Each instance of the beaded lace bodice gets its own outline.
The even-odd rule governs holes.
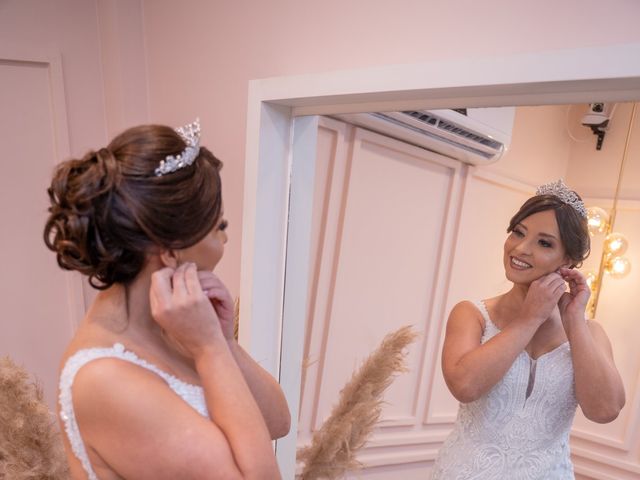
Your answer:
[[[452,432],[445,442],[434,465],[432,480],[560,480],[575,479],[569,453],[569,434],[577,406],[574,388],[574,378],[569,343],[566,342],[535,360],[526,351],[521,352],[503,378],[487,394],[475,401],[460,405],[458,415]],[[485,328],[481,342],[485,343],[500,331],[491,320],[484,304],[480,301],[477,305],[485,320]]]
[[[75,376],[82,366],[93,360],[101,358],[118,358],[138,365],[153,372],[162,378],[174,392],[203,416],[208,417],[208,413],[203,390],[200,386],[189,384],[164,371],[144,360],[139,358],[135,353],[126,350],[122,344],[116,343],[113,347],[84,349],[78,351],[68,358],[60,376],[59,391],[60,415],[63,421],[66,433],[75,456],[80,460],[89,480],[97,480],[97,477],[91,466],[76,420],[72,400],[72,386]]]

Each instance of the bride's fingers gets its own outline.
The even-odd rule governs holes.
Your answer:
[[[573,269],[564,268],[560,268],[559,271],[563,278],[568,279],[573,279],[579,282],[586,282],[586,278],[579,270]]]
[[[198,278],[197,269],[196,265],[194,263],[190,263],[187,267],[185,271],[185,284],[189,294],[193,295],[203,291],[200,282]]]
[[[151,277],[151,287],[150,291],[156,299],[170,298],[172,290],[172,285],[171,281],[174,271],[172,268],[167,267],[154,272]]]
[[[189,264],[185,263],[179,266],[175,271],[172,277],[173,286],[173,293],[175,297],[179,298],[184,297],[188,295],[188,289],[186,283],[185,276],[185,272]]]
[[[172,288],[171,281],[174,271],[172,268],[167,267],[153,273],[151,277],[150,301],[152,312],[158,312],[170,305],[172,296]]]

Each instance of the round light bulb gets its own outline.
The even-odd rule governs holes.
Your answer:
[[[618,256],[622,255],[626,251],[628,246],[628,242],[625,236],[619,233],[610,233],[605,239],[604,243],[604,247],[605,251],[613,256]]]
[[[606,230],[608,224],[609,218],[609,214],[603,209],[599,207],[590,207],[587,211],[588,228],[591,236],[602,233]]]
[[[627,275],[631,269],[631,265],[629,260],[625,257],[612,257],[608,262],[606,266],[606,270],[609,275],[614,278],[621,278]]]

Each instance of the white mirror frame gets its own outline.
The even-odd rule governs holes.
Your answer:
[[[615,46],[436,62],[254,80],[249,83],[240,293],[241,305],[240,341],[263,366],[279,379],[288,400],[292,416],[291,433],[276,444],[276,453],[284,479],[294,479],[297,423],[306,303],[309,256],[308,250],[315,151],[316,118],[307,116],[340,113],[479,106],[532,105],[632,101],[640,101],[640,43]]]

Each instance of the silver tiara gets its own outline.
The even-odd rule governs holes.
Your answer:
[[[536,195],[552,195],[560,199],[564,203],[575,209],[582,217],[587,218],[587,212],[583,202],[574,191],[570,190],[564,183],[562,179],[557,180],[559,181],[548,183],[539,187],[536,191]]]
[[[200,150],[200,123],[198,117],[194,122],[175,129],[188,146],[178,155],[169,155],[163,160],[161,160],[159,165],[155,170],[155,176],[161,176],[173,172],[190,165],[194,162],[198,155]]]

